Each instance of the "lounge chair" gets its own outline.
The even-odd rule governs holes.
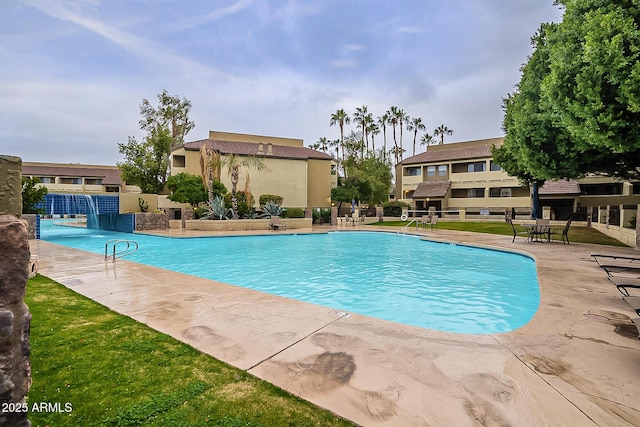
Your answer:
[[[638,257],[625,255],[609,254],[597,254],[591,254],[591,255],[599,266],[603,265],[599,260],[599,258],[604,258],[608,260],[610,259],[617,260],[623,260],[629,263],[637,262],[640,266],[640,256]]]
[[[272,216],[271,218],[270,225],[271,229],[275,230],[279,230],[282,229],[286,230],[286,224],[284,224],[279,216]]]
[[[508,221],[512,228],[513,232],[513,236],[512,243],[514,243],[517,236],[520,235],[526,235],[528,241],[530,238],[530,236],[528,231],[517,231],[514,224],[513,224],[511,220]]]
[[[636,289],[640,290],[640,281],[637,279],[627,277],[617,276],[609,276],[608,279],[613,282],[616,287],[620,293],[624,296],[631,296],[629,293],[629,289]]]
[[[640,296],[623,296],[623,300],[625,300],[632,308],[636,313],[636,314],[640,315]]]
[[[640,337],[640,318],[632,318],[629,320],[631,320],[638,330],[639,332],[639,339]]]

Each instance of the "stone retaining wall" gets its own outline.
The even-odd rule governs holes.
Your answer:
[[[270,219],[240,219],[238,220],[185,220],[185,228],[191,230],[214,231],[242,231],[265,230],[270,230]],[[308,228],[312,227],[312,218],[287,218],[280,221],[287,225],[287,230],[293,229]]]

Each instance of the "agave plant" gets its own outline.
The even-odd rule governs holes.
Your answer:
[[[263,216],[268,217],[277,216],[281,216],[286,210],[272,201],[268,201],[263,207]]]
[[[229,219],[233,214],[231,209],[225,208],[224,198],[220,196],[215,196],[212,201],[208,201],[207,204],[209,208],[209,212],[201,218],[204,219],[219,219],[217,220]]]

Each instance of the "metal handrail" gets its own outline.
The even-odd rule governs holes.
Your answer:
[[[412,219],[409,223],[402,227],[397,233],[398,234],[402,233],[404,229],[406,231],[407,228],[413,223],[415,223],[416,227],[417,230],[418,226],[418,219],[416,218],[417,219]]]
[[[112,245],[112,255],[111,255],[113,262],[117,259],[133,253],[137,251],[139,247],[137,242],[133,240],[116,239],[112,239],[107,241],[105,245],[105,253],[104,258],[106,261],[109,256],[108,254],[109,246]],[[119,244],[126,244],[126,248],[122,249],[119,253],[116,249]]]

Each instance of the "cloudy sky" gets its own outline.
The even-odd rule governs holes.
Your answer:
[[[112,165],[124,159],[116,146],[134,135],[139,141],[144,134],[138,127],[140,105],[144,97],[157,106],[157,95],[164,90],[192,101],[191,119],[197,124],[186,140],[206,139],[210,130],[302,138],[308,146],[324,136],[331,140],[339,137],[339,128],[329,126],[331,114],[342,107],[350,114],[364,104],[376,118],[394,104],[413,117],[421,117],[430,132],[441,123],[455,131],[445,142],[453,142],[501,136],[501,101],[520,79],[519,69],[531,52],[530,39],[542,22],[561,21],[562,11],[549,0],[131,0],[2,0],[0,19],[0,154],[18,155],[24,160]],[[404,145],[410,156],[412,141],[405,134]]]

